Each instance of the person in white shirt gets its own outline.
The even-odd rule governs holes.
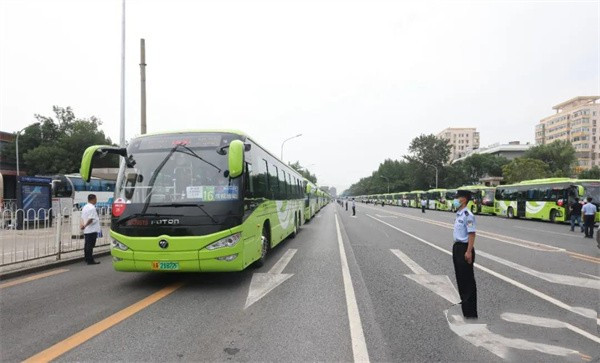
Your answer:
[[[85,242],[84,249],[84,260],[89,265],[99,264],[101,262],[93,260],[93,249],[95,246],[98,235],[101,231],[98,213],[95,206],[97,202],[96,194],[88,194],[88,203],[84,206],[82,210],[80,228],[83,229]]]
[[[422,213],[425,213],[425,211],[427,204],[427,200],[425,199],[421,199],[421,207]]]
[[[597,208],[592,202],[592,197],[588,197],[587,202],[582,208],[582,212],[584,220],[585,236],[587,238],[593,238],[595,218],[597,212]]]

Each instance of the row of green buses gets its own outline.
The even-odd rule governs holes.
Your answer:
[[[177,132],[145,135],[132,139],[127,147],[99,145],[89,147],[84,153],[80,172],[85,181],[89,181],[95,160],[109,154],[116,154],[122,157],[114,193],[110,234],[112,240],[111,251],[115,271],[189,271],[206,272],[239,271],[253,264],[262,267],[269,251],[289,236],[293,237],[298,233],[300,226],[310,220],[331,198],[304,178],[300,174],[262,147],[253,139],[240,131],[207,131]]]
[[[504,216],[510,218],[519,218],[536,219],[553,222],[564,222],[570,219],[568,206],[577,198],[582,202],[589,197],[593,198],[592,204],[600,205],[600,180],[587,180],[567,178],[549,178],[525,181],[514,184],[491,187],[480,185],[463,186],[456,189],[433,189],[425,191],[421,190],[406,192],[358,196],[357,200],[367,203],[390,205],[417,208],[421,208],[421,201],[425,200],[427,209],[447,211],[453,211],[452,200],[457,190],[469,190],[473,197],[467,207],[475,214],[484,214]],[[596,221],[600,221],[600,211],[596,216]]]

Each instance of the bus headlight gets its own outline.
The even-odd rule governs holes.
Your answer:
[[[237,258],[238,254],[236,253],[237,254],[229,255],[230,256],[217,257],[216,259],[220,261],[225,261],[230,262]]]
[[[207,246],[206,249],[210,250],[214,250],[219,248],[228,247],[232,247],[236,245],[239,241],[241,238],[241,233],[238,233],[234,234],[219,240]]]
[[[111,243],[111,248],[118,249],[123,251],[127,251],[129,248],[124,244],[114,239],[113,239]]]

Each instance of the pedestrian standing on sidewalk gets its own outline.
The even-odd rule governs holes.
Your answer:
[[[348,200],[346,199],[345,204],[345,208],[347,212],[348,210]]]
[[[582,234],[584,231],[584,225],[582,222],[581,216],[582,212],[582,206],[578,198],[575,198],[574,203],[573,201],[569,207],[570,213],[570,214],[571,231],[573,232],[574,231],[575,223],[577,223],[577,226],[580,227]]]
[[[465,190],[458,190],[453,201],[453,205],[457,211],[453,234],[454,241],[453,250],[453,260],[458,288],[461,300],[461,304],[463,316],[468,319],[475,319],[478,317],[477,310],[477,293],[476,282],[474,276],[473,264],[475,260],[475,252],[474,245],[476,233],[476,225],[474,215],[468,210],[467,205],[471,197],[470,191]]]
[[[582,207],[583,219],[584,217],[585,237],[588,238],[593,238],[595,218],[597,212],[597,208],[592,202],[593,198],[588,196],[587,203]]]
[[[356,209],[355,200],[353,197],[352,202],[352,212],[353,214],[351,215],[355,216],[356,214]]]
[[[427,200],[425,199],[421,199],[421,207],[422,213],[425,213],[426,206],[427,204]]]
[[[89,265],[98,264],[101,262],[93,260],[93,249],[95,246],[98,235],[101,232],[98,213],[95,206],[97,202],[96,194],[88,194],[88,203],[83,207],[81,217],[80,227],[84,233],[84,238],[85,242],[84,247],[84,260]]]

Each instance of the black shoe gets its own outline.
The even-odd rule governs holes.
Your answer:
[[[100,261],[91,261],[86,263],[89,265],[101,264],[100,263]]]

